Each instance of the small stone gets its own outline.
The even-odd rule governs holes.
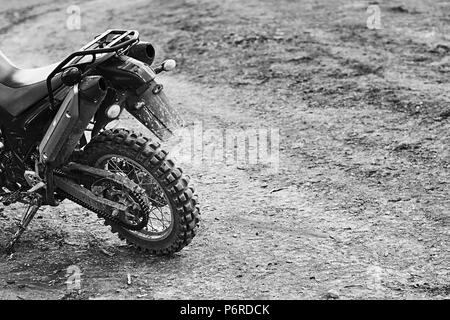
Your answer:
[[[109,251],[103,248],[101,248],[102,253],[103,253],[108,256],[111,257],[115,255],[115,253]]]
[[[338,293],[334,290],[330,290],[325,294],[324,298],[328,300],[336,300],[340,298]]]
[[[273,193],[281,191],[287,188],[283,187],[280,187],[282,188],[275,188],[270,191],[270,193]]]

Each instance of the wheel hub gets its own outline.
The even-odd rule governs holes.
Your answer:
[[[133,192],[122,185],[119,185],[109,180],[101,179],[91,185],[91,191],[96,195],[121,204],[127,208],[124,210],[114,210],[111,214],[114,218],[119,219],[126,225],[123,226],[135,230],[143,229],[147,224],[147,219],[136,198],[136,196]]]

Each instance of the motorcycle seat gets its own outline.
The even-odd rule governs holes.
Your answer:
[[[38,68],[30,69],[23,69],[17,68],[0,50],[0,107],[7,111],[11,116],[16,116],[20,114],[37,102],[47,96],[48,92],[46,82],[48,76],[55,68],[58,64],[54,64]],[[55,88],[60,85],[60,81],[59,79],[53,84]]]

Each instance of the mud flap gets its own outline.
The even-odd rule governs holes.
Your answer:
[[[183,123],[181,118],[177,111],[170,105],[161,85],[152,80],[147,86],[147,88],[141,95],[129,97],[126,103],[126,109],[131,114],[140,122],[151,131],[160,139],[164,141],[171,137],[174,134],[175,130],[181,127]]]

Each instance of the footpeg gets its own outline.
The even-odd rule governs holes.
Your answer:
[[[28,194],[34,193],[35,192],[41,189],[41,188],[45,188],[46,186],[46,184],[42,181],[40,182],[39,182],[31,188],[28,190],[27,191]]]

